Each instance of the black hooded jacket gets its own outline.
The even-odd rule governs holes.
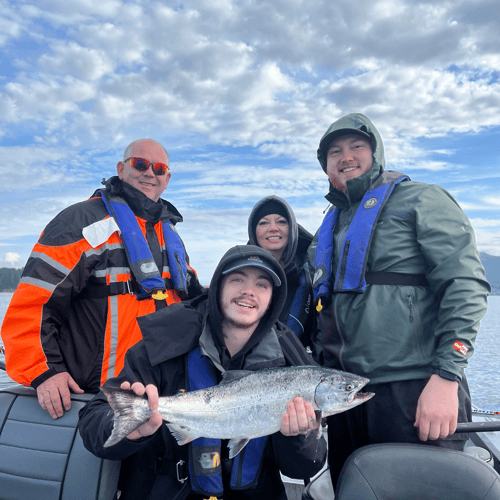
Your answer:
[[[274,287],[271,305],[244,348],[231,358],[224,347],[218,301],[222,270],[230,263],[250,255],[257,255],[270,264],[282,282],[286,283],[285,273],[269,252],[255,246],[236,246],[225,254],[213,275],[208,294],[174,305],[138,319],[144,339],[127,352],[124,370],[114,379],[109,380],[106,385],[118,386],[124,381],[157,385],[160,396],[173,395],[185,387],[185,359],[187,354],[198,346],[218,370],[242,369],[251,370],[271,367],[315,364],[294,334],[277,320],[286,296],[285,287]],[[112,431],[113,423],[109,405],[101,392],[80,413],[79,429],[86,448],[98,456],[110,459],[123,459],[134,454],[127,462],[126,484],[122,482],[122,499],[141,499],[178,498],[202,498],[189,492],[189,480],[183,486],[175,477],[175,465],[180,459],[187,460],[187,446],[179,447],[165,425],[155,435],[136,441],[123,440],[110,448],[102,447]],[[279,472],[291,477],[305,479],[317,473],[324,463],[326,448],[323,438],[318,441],[315,436],[287,437],[278,432],[271,436],[265,452],[265,459],[256,484],[252,489],[236,491],[225,489],[224,500],[267,499],[287,499]],[[231,462],[228,458],[224,463],[224,477],[230,476]]]
[[[249,245],[258,245],[255,231],[261,207],[270,202],[281,205],[289,224],[289,240],[282,257],[282,264],[287,280],[287,296],[285,304],[280,315],[279,320],[291,328],[298,336],[304,346],[312,347],[311,333],[314,327],[314,316],[312,308],[312,282],[307,261],[307,250],[313,238],[312,234],[296,222],[294,212],[286,201],[274,195],[263,198],[256,203],[251,212],[248,221]],[[300,288],[302,280],[305,286]]]

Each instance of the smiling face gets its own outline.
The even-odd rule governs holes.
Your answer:
[[[122,181],[131,185],[145,194],[146,196],[154,201],[158,201],[162,193],[167,187],[171,175],[169,171],[163,175],[154,175],[151,165],[145,172],[141,172],[132,167],[129,160],[125,162],[121,161],[117,165],[117,170],[118,176]],[[155,141],[149,139],[145,139],[134,142],[131,146],[129,157],[135,157],[142,158],[152,163],[160,163],[169,164],[169,159],[168,155],[162,146]]]
[[[334,139],[330,144],[327,153],[327,174],[334,188],[347,195],[346,181],[358,177],[369,171],[373,164],[373,155],[371,143],[367,138],[357,134],[347,134]]]
[[[255,230],[257,243],[261,247],[271,252],[275,257],[279,262],[288,243],[289,231],[289,224],[286,218],[277,214],[270,214],[265,216],[258,222]]]
[[[271,278],[267,272],[255,267],[243,267],[225,275],[222,281],[220,291],[220,300],[219,300],[223,326],[247,329],[255,329],[267,310],[271,300],[273,289]]]

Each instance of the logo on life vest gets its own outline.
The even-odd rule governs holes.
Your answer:
[[[150,262],[145,262],[140,265],[140,271],[145,274],[152,273],[157,273],[159,272],[155,262],[154,262],[148,261]]]
[[[363,204],[363,207],[366,209],[370,209],[374,207],[378,204],[378,199],[374,197],[369,199]]]
[[[469,349],[469,348],[459,341],[455,341],[454,345],[453,343],[453,348],[460,352],[461,354],[465,356],[467,353]]]
[[[202,469],[212,469],[217,468],[220,464],[220,454],[217,452],[202,452],[199,457],[199,461]]]
[[[313,287],[315,287],[317,283],[321,281],[326,273],[326,269],[324,266],[320,265],[316,270],[313,279]]]

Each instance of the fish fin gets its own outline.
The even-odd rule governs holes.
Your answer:
[[[249,442],[249,438],[238,439],[232,439],[228,442],[229,454],[229,458],[231,459],[238,455],[247,444]]]
[[[230,370],[222,373],[222,380],[219,385],[222,385],[245,377],[256,372],[253,372],[249,370]]]
[[[180,426],[179,424],[171,423],[166,422],[166,424],[174,438],[175,438],[180,446],[187,444],[197,438],[199,436],[193,436],[185,426]]]
[[[144,408],[144,418],[137,418],[137,413],[134,409],[134,402],[138,399],[148,399],[145,397],[139,397],[132,391],[128,391],[112,387],[102,387],[101,390],[106,396],[113,411],[113,426],[112,433],[103,446],[108,447],[115,445],[125,437],[138,428],[150,418],[151,414],[148,406]]]
[[[315,431],[316,433],[316,437],[318,440],[322,437],[322,433],[323,427],[322,422],[323,414],[321,410],[315,410],[316,420],[316,421],[319,424],[317,430]]]

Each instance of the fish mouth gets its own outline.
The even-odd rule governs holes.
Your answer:
[[[349,399],[349,404],[356,403],[362,403],[372,398],[375,394],[376,393],[366,392],[356,392],[352,393]]]

